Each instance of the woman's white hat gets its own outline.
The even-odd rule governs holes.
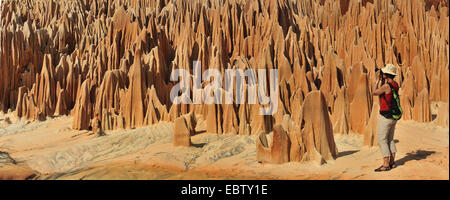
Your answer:
[[[382,72],[386,74],[390,74],[395,76],[397,75],[396,71],[396,67],[392,64],[386,64],[386,66],[380,70],[382,71]]]

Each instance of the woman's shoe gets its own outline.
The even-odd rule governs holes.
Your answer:
[[[390,168],[392,169],[397,167],[398,166],[394,163],[396,162],[394,162],[390,164]]]
[[[383,165],[378,168],[373,171],[377,172],[387,171],[391,170],[391,167],[389,166],[385,166]]]

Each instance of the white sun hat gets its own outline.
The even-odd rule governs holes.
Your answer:
[[[380,70],[382,71],[382,72],[386,74],[390,74],[395,76],[397,75],[396,71],[397,71],[396,67],[392,64],[386,64],[386,66]]]

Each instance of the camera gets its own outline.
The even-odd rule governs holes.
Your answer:
[[[375,69],[375,73],[377,73],[379,71],[379,77],[378,77],[380,81],[381,79],[381,82],[384,82],[383,74],[382,70],[380,70],[381,69],[376,67]]]
[[[375,72],[376,74],[379,70],[380,71],[379,75],[381,78],[383,74],[382,70],[378,69],[380,68],[375,68]]]

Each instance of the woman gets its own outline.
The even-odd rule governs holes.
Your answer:
[[[393,140],[394,132],[397,121],[390,116],[389,109],[392,101],[394,101],[391,89],[391,85],[398,93],[399,85],[393,80],[396,75],[396,67],[392,64],[388,64],[376,73],[381,72],[382,79],[377,81],[376,88],[373,93],[374,96],[379,96],[380,100],[380,113],[377,130],[378,142],[383,158],[383,165],[374,170],[377,172],[384,171],[388,171],[395,167],[395,163],[394,162],[396,150],[395,143]],[[381,77],[378,73],[377,77]]]

